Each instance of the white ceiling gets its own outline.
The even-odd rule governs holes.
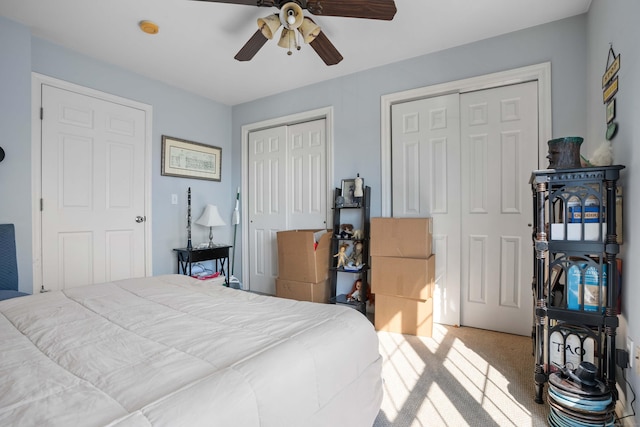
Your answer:
[[[584,13],[588,10],[591,0],[395,0],[398,12],[392,21],[383,21],[310,15],[345,58],[335,66],[326,66],[311,47],[306,45],[289,57],[284,49],[278,47],[276,39],[268,41],[250,62],[239,62],[232,58],[257,29],[256,19],[278,11],[273,8],[184,0],[0,0],[0,15],[30,27],[33,35],[143,75],[172,85],[228,105],[234,105],[288,90],[382,65]],[[140,20],[153,20],[161,30],[155,35],[144,34],[137,26]]]

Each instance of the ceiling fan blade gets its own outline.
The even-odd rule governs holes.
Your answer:
[[[335,16],[370,19],[387,20],[392,20],[395,15],[397,10],[394,0],[308,0],[306,9],[311,13],[315,15],[328,16]]]
[[[335,47],[327,37],[321,30],[320,32],[310,44],[311,46],[321,58],[327,66],[338,64],[343,58],[339,51]]]
[[[248,61],[252,59],[255,55],[262,47],[268,39],[263,35],[259,28],[254,34],[246,43],[235,56],[234,58],[239,61]]]
[[[193,0],[196,1],[202,1],[220,3],[236,4],[254,6],[261,6],[270,7],[274,6],[274,1],[265,0],[261,1],[257,0]]]

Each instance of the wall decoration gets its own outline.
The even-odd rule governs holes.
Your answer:
[[[204,144],[171,137],[162,135],[162,155],[161,174],[167,176],[173,176],[217,181],[221,181],[221,148]]]
[[[607,102],[606,111],[606,118],[607,124],[611,123],[615,118],[615,98],[608,103]]]
[[[617,73],[620,71],[621,61],[620,53],[616,56],[613,50],[612,43],[610,45],[607,57],[606,68],[604,75],[602,77],[603,99],[603,103],[606,104],[606,122],[607,124],[605,134],[606,140],[609,141],[613,139],[617,132],[619,126],[614,122],[615,116],[615,100],[614,96],[618,93],[618,78]]]
[[[603,91],[603,103],[606,103],[610,101],[616,94],[618,90],[618,77],[616,77]]]
[[[616,75],[620,68],[620,55],[616,56],[612,49],[612,45],[610,45],[609,53],[607,60],[607,67],[605,73],[602,78],[602,88],[605,88],[611,81],[615,75]],[[609,61],[612,57],[614,58],[613,62],[609,65]]]

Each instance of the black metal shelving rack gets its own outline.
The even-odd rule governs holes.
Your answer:
[[[533,217],[534,271],[533,284],[535,315],[533,335],[535,364],[535,402],[543,403],[542,394],[550,373],[564,365],[591,359],[598,368],[599,378],[606,384],[617,400],[616,383],[615,335],[618,324],[618,306],[619,282],[617,256],[619,249],[616,232],[616,189],[622,165],[567,169],[533,170],[530,182],[532,186],[534,209]],[[578,366],[567,366],[572,369]]]
[[[366,297],[368,293],[369,281],[368,283],[369,259],[370,233],[370,194],[371,190],[369,186],[364,186],[362,199],[358,205],[348,206],[336,206],[335,202],[338,197],[342,195],[341,189],[337,188],[334,191],[333,224],[333,232],[331,240],[331,246],[329,267],[331,290],[331,295],[330,302],[336,304],[343,304],[351,306],[366,315]],[[338,251],[339,245],[346,241],[350,242],[361,241],[363,244],[362,257],[364,265],[358,270],[348,270],[341,267],[337,269],[337,259],[333,257]],[[360,301],[348,301],[346,294],[337,294],[337,290],[338,276],[342,274],[349,274],[362,279],[361,295],[363,296]],[[360,224],[358,224],[363,233],[362,238],[345,238],[339,237],[340,231],[342,213],[349,210],[360,210]]]

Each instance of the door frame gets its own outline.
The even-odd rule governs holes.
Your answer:
[[[327,201],[332,200],[333,178],[334,167],[333,162],[333,107],[331,106],[317,109],[244,125],[241,127],[241,194],[247,195],[249,182],[249,133],[255,131],[274,127],[285,126],[313,120],[324,119],[326,123],[325,141],[326,145],[326,169],[327,191]],[[241,239],[242,245],[242,277],[245,282],[250,276],[249,267],[249,263],[244,261],[249,259],[248,237],[248,232],[243,231]],[[248,209],[244,208],[241,211],[241,222],[242,230],[249,230],[249,218]],[[331,224],[331,203],[327,203],[326,224]],[[243,283],[243,288],[250,290],[252,285],[250,283]]]
[[[38,73],[32,71],[31,98],[31,130],[32,134],[31,143],[32,152],[31,171],[32,205],[32,243],[33,275],[33,293],[42,288],[43,282],[42,259],[41,205],[42,191],[41,183],[42,179],[42,152],[41,148],[42,130],[41,112],[42,100],[41,85],[45,84],[61,89],[78,93],[87,96],[145,111],[145,144],[144,153],[145,161],[144,188],[145,244],[145,276],[151,275],[152,269],[152,246],[151,242],[152,220],[151,199],[152,165],[152,106],[147,104],[99,91]]]
[[[546,62],[515,69],[438,84],[385,95],[381,96],[381,217],[390,217],[392,213],[391,183],[391,146],[392,142],[391,133],[391,108],[393,104],[454,93],[462,93],[533,81],[538,81],[538,168],[540,168],[546,158],[547,150],[546,144],[552,137],[551,73],[551,62]]]

